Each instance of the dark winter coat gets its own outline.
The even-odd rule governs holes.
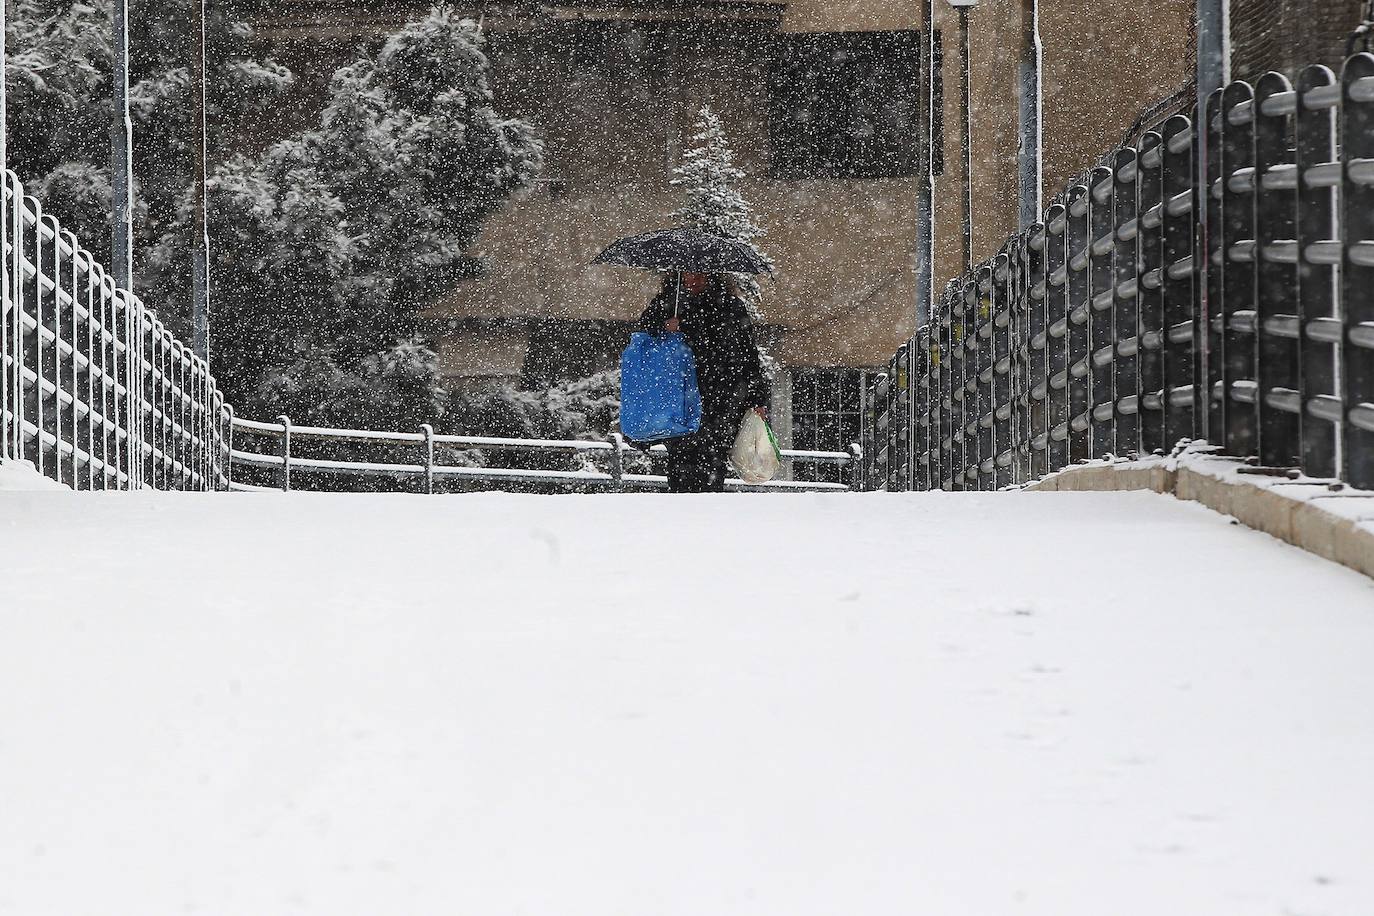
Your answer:
[[[770,385],[763,371],[760,354],[745,303],[735,296],[715,286],[700,295],[689,295],[684,290],[676,306],[681,329],[693,352],[703,407],[703,428],[734,428],[747,409],[768,406],[770,399]],[[640,318],[639,330],[662,332],[667,320],[674,316],[674,295],[670,289],[656,296]]]

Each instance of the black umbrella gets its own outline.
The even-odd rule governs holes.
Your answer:
[[[708,274],[717,273],[759,274],[772,271],[771,267],[749,244],[689,228],[671,228],[620,239],[596,257],[592,263]]]

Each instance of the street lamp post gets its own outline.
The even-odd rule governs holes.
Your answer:
[[[1196,45],[1197,143],[1195,188],[1210,188],[1213,178],[1208,173],[1210,134],[1206,124],[1209,99],[1214,92],[1222,88],[1229,79],[1229,0],[1196,0],[1195,8],[1197,31]],[[1199,265],[1204,329],[1209,326],[1221,304],[1210,302],[1208,277],[1213,269],[1209,259],[1203,257]],[[1210,251],[1210,235],[1220,228],[1209,225],[1209,207],[1202,206],[1199,215],[1203,238],[1200,250]],[[1210,428],[1210,410],[1201,410],[1202,434],[1209,438],[1215,433]],[[1204,361],[1214,357],[1208,348],[1209,335],[1203,333],[1200,338]]]
[[[972,152],[971,141],[971,82],[969,24],[970,10],[978,4],[979,0],[946,0],[959,13],[961,59],[962,135],[961,139],[963,216],[962,220],[963,242],[963,258],[965,270],[972,270],[973,264]]]
[[[0,78],[0,175],[7,169],[7,96],[5,87],[6,79]],[[0,0],[0,77],[7,72],[7,60],[6,35],[7,24],[6,15],[6,3]],[[1,317],[4,309],[0,309]]]
[[[1020,138],[1019,151],[1020,228],[1026,229],[1038,220],[1042,211],[1043,166],[1042,151],[1042,46],[1039,28],[1039,0],[1023,0],[1023,52],[1020,66],[1019,115]]]
[[[935,68],[937,64],[934,19],[934,0],[921,0],[922,45],[920,67],[921,150],[917,208],[916,297],[916,327],[921,327],[931,320],[934,303],[934,244],[935,142],[940,139],[935,132],[936,117]]]
[[[129,67],[128,0],[118,0],[114,5],[114,117],[111,129],[112,252],[111,272],[117,285],[126,290],[132,289],[132,131],[129,113]]]
[[[192,348],[194,353],[208,363],[210,355],[209,297],[210,290],[208,233],[206,222],[206,116],[205,112],[206,84],[206,15],[205,0],[198,0],[198,39],[196,43],[196,90],[193,95],[193,110],[195,137],[193,173],[193,222],[191,246],[192,270]]]

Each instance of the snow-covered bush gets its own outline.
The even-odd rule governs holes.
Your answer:
[[[489,429],[496,435],[524,438],[559,439],[605,439],[618,422],[619,408],[619,369],[601,372],[582,379],[557,381],[546,388],[529,390],[507,383],[485,392],[470,394],[454,407],[457,424],[468,430]]]
[[[334,74],[318,125],[278,142],[257,156],[239,155],[218,168],[210,184],[210,227],[215,289],[214,341],[216,376],[235,404],[248,413],[284,412],[303,421],[389,429],[443,421],[444,400],[434,353],[420,336],[418,313],[481,268],[466,252],[488,217],[531,183],[542,166],[543,145],[526,123],[502,116],[494,107],[483,36],[477,24],[443,5],[389,37],[375,54],[366,54]],[[187,243],[185,219],[156,249],[160,302],[184,302],[189,292],[179,258]]]
[[[393,428],[443,422],[444,398],[434,353],[420,335],[416,314],[481,268],[466,252],[487,217],[532,181],[542,165],[542,146],[529,125],[502,115],[494,105],[481,30],[446,6],[438,6],[335,72],[319,123],[251,155],[228,153],[240,125],[261,114],[293,80],[289,71],[259,53],[252,32],[219,5],[211,5],[208,26],[209,222],[212,256],[212,363],[221,387],[243,415],[287,413],[303,422]],[[109,125],[113,53],[111,0],[9,0],[10,165],[58,218],[99,255],[109,247]],[[191,50],[197,0],[134,0],[131,11],[131,114],[135,127],[136,289],[172,329],[188,339],[191,141]]]

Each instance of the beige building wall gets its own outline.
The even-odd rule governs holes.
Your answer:
[[[870,365],[882,362],[913,332],[917,179],[779,181],[768,178],[767,43],[772,32],[919,29],[919,2],[795,0],[786,3],[727,3],[734,15],[639,4],[545,5],[540,15],[501,13],[520,4],[484,4],[500,109],[533,120],[548,140],[548,169],[538,189],[491,220],[475,247],[492,269],[486,279],[460,286],[430,317],[468,329],[476,319],[633,319],[655,287],[653,275],[626,269],[585,267],[600,249],[619,236],[667,225],[681,193],[667,183],[701,104],[710,103],[721,115],[747,179],[742,187],[768,234],[760,242],[778,264],[777,279],[763,282],[765,320],[780,330],[777,356],[791,366]],[[1044,69],[1045,199],[1121,141],[1141,110],[1174,92],[1189,77],[1191,0],[1122,4],[1109,0],[1040,0]],[[995,253],[1017,226],[1017,71],[1022,51],[1022,0],[984,0],[971,14],[975,263]],[[263,17],[307,93],[322,93],[332,68],[345,61],[319,53],[343,37],[383,34],[426,6],[426,2],[357,3],[354,17],[343,0],[298,0]],[[943,32],[945,171],[936,188],[936,292],[961,271],[960,49],[957,13],[943,0],[935,0],[935,27]],[[515,363],[529,323],[511,321],[509,341],[500,340],[499,322],[485,327],[482,344],[455,340],[443,355],[454,374],[483,373],[490,365]],[[612,33],[633,38],[619,50],[595,44],[595,35]],[[501,355],[498,361],[477,358],[482,345]],[[616,56],[608,70],[595,62],[603,52]]]
[[[849,0],[843,3],[830,0],[793,0],[787,4],[782,21],[782,30],[793,32],[877,31],[884,30],[918,29],[922,26],[919,0],[898,2],[891,0]]]
[[[541,127],[548,145],[548,166],[538,192],[513,203],[487,223],[474,251],[490,263],[488,276],[460,287],[430,313],[436,320],[495,316],[632,320],[641,312],[658,283],[652,274],[623,268],[587,266],[591,258],[618,237],[669,225],[684,195],[668,183],[703,103],[720,113],[740,167],[749,175],[741,186],[766,234],[759,242],[777,264],[776,278],[762,281],[764,322],[780,329],[775,355],[789,366],[869,365],[881,361],[914,331],[915,179],[781,181],[769,178],[766,47],[774,24],[704,23],[694,40],[677,33],[666,48],[654,41],[654,23],[600,21],[559,37],[549,32],[493,32],[492,53],[498,72],[495,89],[502,104]],[[612,81],[591,66],[583,71],[566,43],[593,39],[612,34]],[[878,19],[853,17],[850,24],[879,23]],[[621,44],[640,53],[620,53]]]
[[[1040,27],[1043,50],[1043,193],[1046,204],[1074,177],[1093,166],[1099,156],[1119,146],[1141,112],[1186,86],[1191,76],[1193,50],[1190,29],[1194,0],[1157,0],[1143,4],[1123,4],[1101,0],[1040,0]],[[974,235],[974,263],[993,256],[1018,228],[1018,69],[1023,47],[1022,0],[985,0],[970,13]],[[961,111],[958,15],[946,2],[936,3],[936,27],[943,31],[947,171],[937,184],[936,291],[961,272]]]

